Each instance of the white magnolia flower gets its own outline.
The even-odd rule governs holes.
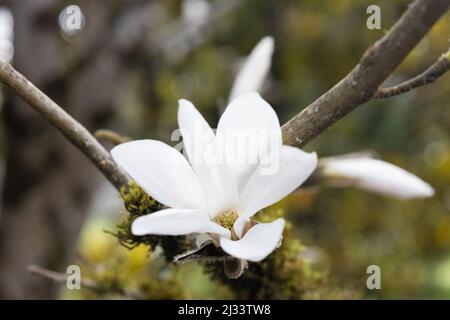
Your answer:
[[[432,187],[418,177],[397,166],[384,161],[367,157],[334,157],[329,158],[324,158],[320,160],[320,176],[325,178],[325,182],[335,186],[354,186],[363,189],[381,194],[388,195],[404,199],[430,197],[434,195],[434,191]]]
[[[259,41],[247,58],[236,77],[229,97],[229,102],[243,94],[251,92],[258,92],[260,91],[270,69],[272,56],[274,49],[274,38],[267,36]]]
[[[315,153],[310,154],[295,148],[281,144],[281,130],[278,118],[272,107],[256,93],[250,93],[235,99],[226,109],[219,122],[216,135],[192,103],[186,100],[179,100],[178,121],[182,133],[188,160],[178,151],[164,143],[153,140],[140,140],[121,144],[112,150],[113,158],[142,188],[158,201],[168,207],[157,212],[137,218],[132,225],[132,234],[137,235],[184,235],[194,233],[205,233],[210,234],[216,245],[221,247],[226,253],[237,258],[252,261],[261,261],[271,253],[280,243],[285,222],[282,218],[269,223],[256,223],[249,219],[258,211],[282,199],[301,185],[313,171],[317,164],[317,157]],[[244,133],[255,129],[276,132],[279,155],[274,160],[278,161],[278,171],[272,174],[263,174],[262,165],[268,149],[272,148],[265,139],[256,144],[259,160],[255,163],[243,163],[197,162],[191,161],[206,150],[215,150],[210,156],[214,157],[221,152],[238,152],[235,139],[217,140],[227,131]],[[201,139],[193,132],[200,128],[202,132]]]

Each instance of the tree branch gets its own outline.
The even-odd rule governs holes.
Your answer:
[[[80,284],[82,288],[85,288],[99,294],[117,294],[126,297],[126,298],[138,300],[142,298],[141,296],[134,292],[128,291],[119,286],[105,286],[100,284],[94,280],[82,277],[80,280]],[[44,277],[60,283],[66,282],[69,276],[68,274],[58,272],[51,270],[35,265],[30,265],[26,268],[30,273]]]
[[[450,5],[450,0],[415,0],[387,34],[366,50],[358,65],[344,78],[332,88],[290,120],[283,127],[283,137],[284,143],[298,147],[302,147],[320,134],[340,119],[360,105],[371,99],[379,87],[384,81],[399,65],[424,36],[433,25],[448,9]]]
[[[366,50],[359,64],[342,80],[283,126],[283,139],[285,144],[302,147],[352,110],[372,98],[383,81],[391,74],[434,24],[448,9],[450,5],[450,0],[416,0],[406,11],[386,35]],[[9,86],[12,90],[45,118],[92,161],[111,183],[118,189],[129,182],[129,178],[114,162],[109,153],[86,129],[6,62],[0,61],[0,80]],[[444,69],[439,68],[439,73]]]
[[[32,274],[38,275],[46,278],[51,279],[57,282],[66,282],[69,276],[68,274],[58,272],[51,270],[35,265],[29,265],[27,268],[28,272]],[[82,278],[81,278],[80,282],[82,286],[92,290],[94,291],[98,291],[100,290],[100,286],[94,281],[90,279]]]
[[[95,139],[96,138],[101,141],[102,140],[106,141],[114,146],[118,145],[122,143],[128,142],[132,140],[131,138],[124,136],[121,135],[111,130],[104,129],[100,129],[94,132]]]
[[[17,71],[8,63],[4,61],[0,61],[0,81],[4,83],[55,127],[75,146],[89,158],[89,159],[117,189],[128,184],[129,178],[115,163],[109,153],[89,132],[89,131],[67,113],[59,106]]]
[[[426,85],[432,83],[449,70],[450,70],[450,51],[447,53],[442,55],[438,60],[422,73],[411,79],[400,84],[390,87],[384,88],[380,88],[373,97],[373,99],[380,99],[387,98],[405,93],[410,91],[418,87]]]

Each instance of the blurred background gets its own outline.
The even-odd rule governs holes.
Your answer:
[[[385,33],[404,11],[410,1],[290,0],[168,0],[0,1],[0,57],[11,60],[17,69],[91,131],[105,128],[133,138],[152,138],[169,142],[172,130],[176,129],[177,100],[182,97],[191,100],[214,128],[224,107],[239,65],[260,39],[269,34],[276,40],[273,62],[262,96],[273,106],[283,124],[346,75],[359,60],[364,50]],[[339,122],[307,146],[308,151],[315,150],[322,157],[367,150],[375,151],[384,159],[418,175],[435,188],[437,194],[431,199],[403,201],[351,189],[326,189],[298,192],[275,206],[282,209],[293,224],[293,233],[306,247],[305,254],[315,269],[328,275],[331,282],[342,288],[351,288],[355,298],[450,298],[450,77],[448,73],[435,83],[394,98],[366,103]],[[180,288],[186,298],[226,298],[232,296],[228,289],[209,279],[196,264],[166,268],[159,259],[149,259],[147,250],[141,247],[128,251],[103,230],[114,230],[123,210],[117,193],[84,157],[53,128],[6,88],[1,88],[1,125],[0,298],[89,298],[98,296],[67,290],[50,280],[30,275],[25,268],[31,263],[63,272],[77,258],[99,272],[112,272],[131,285],[154,271],[162,281],[148,283],[154,298],[180,297],[174,292]],[[449,47],[450,21],[448,13],[433,28],[387,82],[398,83],[419,73],[435,61]],[[366,289],[366,267],[373,264],[379,265],[382,273],[382,290]],[[73,31],[61,24],[70,5],[78,5],[82,12],[80,29]],[[381,7],[381,30],[366,29],[366,7],[375,3]]]

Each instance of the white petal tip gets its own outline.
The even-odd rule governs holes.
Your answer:
[[[314,151],[315,152],[307,153],[307,154],[313,162],[314,161],[317,165],[318,160],[318,156],[316,152]]]
[[[409,194],[405,194],[404,199],[424,198],[429,198],[434,196],[435,194],[435,190],[427,183],[423,181],[422,180],[422,185],[417,184],[416,189],[411,191]]]
[[[191,108],[193,107],[193,103],[186,99],[179,99],[178,102],[178,108],[179,106],[178,112],[182,112],[184,110],[182,109]]]
[[[343,182],[342,186],[353,186],[380,194],[402,199],[425,198],[433,196],[435,192],[431,186],[420,178],[409,172],[399,167],[387,162],[381,160],[368,158],[330,158],[322,163],[322,173],[325,179],[330,178],[329,182],[332,187],[336,182],[339,187],[339,181]]]
[[[131,226],[131,233],[136,236],[142,236],[148,234],[150,233],[146,232],[147,230],[148,232],[147,224],[142,220],[138,218],[135,220],[134,220]]]
[[[273,37],[271,36],[265,36],[265,37],[261,39],[259,45],[264,46],[266,49],[268,53],[269,51],[271,55],[272,51],[273,53],[274,47],[275,42]]]
[[[289,146],[282,146],[287,149],[288,148],[295,151],[295,152],[299,154],[298,159],[300,163],[304,166],[306,171],[309,171],[308,176],[310,175],[317,166],[318,160],[318,156],[316,152],[314,151],[309,153],[297,148]]]
[[[254,226],[246,233],[242,239],[235,241],[224,238],[220,238],[220,245],[225,252],[234,257],[245,260],[255,262],[259,262],[263,260],[273,252],[279,245],[284,227],[286,221],[282,218],[281,218],[269,223],[261,223]]]
[[[179,105],[185,104],[186,103],[190,103],[190,101],[186,99],[182,98],[178,100]]]
[[[133,140],[135,141],[131,141],[123,143],[122,143],[112,148],[110,152],[114,160],[120,164],[122,157],[126,157],[127,153],[128,155],[128,150],[135,147],[139,145],[148,143],[149,140]]]
[[[274,49],[274,41],[273,37],[267,36],[260,40],[250,54],[236,77],[233,87],[230,94],[229,103],[239,96],[248,92],[261,90],[271,65],[271,61]]]
[[[426,192],[424,193],[424,197],[433,197],[435,194],[435,190],[430,186],[428,186],[428,188]]]

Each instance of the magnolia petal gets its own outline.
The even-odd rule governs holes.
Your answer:
[[[220,245],[225,252],[231,256],[249,261],[258,262],[264,259],[276,249],[280,242],[285,223],[284,219],[280,218],[270,223],[260,223],[254,226],[246,233],[242,239],[235,241],[229,239],[223,238],[220,239]]]
[[[215,137],[214,133],[206,121],[191,102],[183,99],[179,101],[178,120],[183,139],[184,146],[191,164],[202,186],[211,218],[220,213],[230,209],[236,205],[238,197],[236,187],[234,180],[229,174],[228,167],[223,164],[219,163],[215,153],[214,145]]]
[[[241,194],[238,207],[239,217],[234,226],[234,228],[238,235],[242,233],[245,222],[253,215],[260,210],[270,205],[275,203],[285,197],[296,189],[309,177],[316,167],[317,163],[317,157],[316,153],[307,153],[297,148],[282,145],[280,149],[279,156],[273,158],[268,166],[264,167],[263,163],[255,170]]]
[[[236,77],[230,94],[229,101],[230,102],[239,96],[246,93],[260,91],[270,69],[272,56],[274,49],[274,39],[269,36],[262,38],[249,55]]]
[[[240,96],[229,104],[219,121],[218,128],[216,134],[216,147],[217,153],[220,159],[229,165],[232,174],[236,182],[238,193],[241,192],[251,174],[255,169],[260,159],[274,149],[278,149],[282,142],[281,130],[279,120],[273,108],[256,93],[249,93]]]
[[[401,168],[387,162],[380,160],[366,157],[356,158],[341,158],[328,158],[320,161],[320,176],[325,178],[325,182],[332,186],[337,185],[353,186],[380,194],[387,195],[403,199],[430,197],[434,195],[434,189],[427,183],[411,173]]]
[[[148,194],[161,203],[169,207],[184,208],[201,208],[205,206],[204,194],[196,176],[186,159],[176,150],[168,145],[158,141],[152,140],[138,140],[121,144],[112,149],[111,153],[114,159]]]
[[[191,165],[204,164],[204,154],[212,147],[215,138],[215,134],[207,122],[200,113],[190,101],[183,99],[179,99],[178,118],[178,122],[183,138],[184,149],[186,152]]]
[[[139,236],[152,234],[155,235],[170,235],[174,236],[179,235],[184,235],[192,233],[211,233],[218,234],[223,237],[230,237],[230,231],[209,220],[207,212],[201,209],[164,209],[157,212],[139,217],[134,220],[131,227],[132,234]]]

